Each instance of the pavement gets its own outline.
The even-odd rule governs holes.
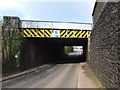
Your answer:
[[[79,64],[79,68],[78,73],[79,71],[78,79],[78,83],[77,88],[100,88],[101,86],[100,81],[99,83],[97,79],[91,71],[87,64],[88,63],[81,63]]]
[[[93,79],[91,75],[88,75],[88,71],[86,67],[86,63],[82,63],[76,64],[72,63],[74,64],[58,64],[52,65],[48,68],[46,68],[42,70],[37,70],[34,72],[32,72],[28,74],[18,77],[10,79],[11,80],[3,81],[2,83],[2,87],[5,88],[98,88],[99,86]]]
[[[10,80],[10,79],[18,77],[24,75],[28,74],[33,72],[44,68],[45,66],[45,68],[51,66],[47,64],[44,65],[40,66],[26,70],[25,71],[14,74],[4,77],[0,79],[0,83],[2,81]]]

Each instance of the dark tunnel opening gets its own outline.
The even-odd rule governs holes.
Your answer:
[[[88,42],[87,38],[27,38],[25,45],[24,52],[25,52],[24,55],[24,59],[26,63],[27,68],[28,67],[32,67],[37,66],[44,64],[56,64],[73,63],[77,63],[84,62],[86,61],[87,51],[87,46]],[[83,54],[81,55],[74,55],[70,56],[66,54],[65,55],[64,47],[67,46],[83,46]]]

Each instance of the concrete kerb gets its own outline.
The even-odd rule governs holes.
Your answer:
[[[5,80],[13,79],[13,78],[21,76],[27,74],[31,73],[45,67],[49,66],[47,63],[46,65],[40,66],[30,69],[24,71],[19,73],[10,75],[2,78],[2,80],[0,80],[0,82],[7,81]]]

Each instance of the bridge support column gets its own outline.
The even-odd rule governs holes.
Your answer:
[[[83,58],[85,62],[87,60],[88,48],[88,40],[86,40],[83,46]]]

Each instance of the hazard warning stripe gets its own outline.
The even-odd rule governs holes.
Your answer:
[[[67,37],[74,37],[74,30],[68,30]]]
[[[87,30],[83,36],[82,35],[83,38],[87,37],[88,32]]]
[[[82,31],[79,37],[82,38],[82,37],[85,33],[85,31]]]
[[[29,37],[30,36],[28,32],[25,30],[23,30],[24,36],[25,38],[25,36]]]
[[[61,30],[60,33],[60,37],[66,37],[67,35],[67,30]]]
[[[24,37],[44,37],[44,32],[43,34],[44,30],[42,30],[36,29],[38,30],[34,29],[24,29],[22,30],[21,31],[21,35]]]
[[[44,30],[44,36],[47,37],[52,37],[52,30]]]
[[[22,29],[21,28],[20,33],[23,37],[54,37],[52,35],[52,31],[54,30],[46,29]],[[91,33],[91,31],[89,30],[69,30],[65,29],[67,30],[60,30],[60,37],[64,37],[63,38],[65,37],[76,38],[89,38]]]
[[[88,36],[88,31],[86,30],[82,32],[85,32],[82,34],[82,38],[87,38]]]
[[[32,30],[27,29],[25,30],[30,33],[28,34],[33,37],[35,37],[35,35],[30,31]]]
[[[36,30],[37,33],[39,37],[44,37],[44,30],[39,29],[41,30]]]
[[[33,32],[36,37],[38,37],[39,36],[36,31],[37,30],[32,29],[31,32]]]
[[[75,32],[74,38],[75,37],[79,37],[82,31],[80,30],[76,31]]]

